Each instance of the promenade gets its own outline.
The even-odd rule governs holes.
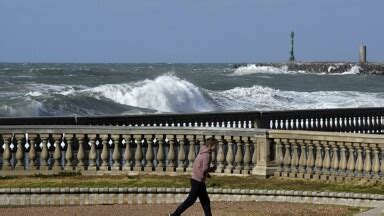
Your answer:
[[[305,204],[265,202],[211,202],[212,214],[218,216],[240,216],[245,215],[249,216],[258,215],[280,215],[284,212],[284,215],[318,215],[327,216],[336,215],[340,216],[345,215],[351,215],[351,213],[357,213],[360,209],[365,210],[368,208],[354,208],[343,206],[323,205]],[[170,213],[176,208],[178,204],[138,204],[134,205],[100,205],[84,206],[42,207],[1,208],[0,215],[15,216],[23,216],[21,215],[36,216],[53,215],[57,216],[78,215],[84,216],[105,215],[123,216],[121,215],[140,216],[165,215]],[[184,216],[202,215],[203,211],[199,203],[197,202],[183,214]]]

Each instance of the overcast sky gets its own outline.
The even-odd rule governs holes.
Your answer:
[[[367,44],[368,61],[384,61],[384,0],[378,0],[103,0],[0,0],[0,62],[119,62],[123,63],[168,62],[176,63],[191,62],[252,62],[285,61],[289,58],[290,40],[289,35],[292,29],[296,35],[296,59],[306,61],[358,61],[358,48],[361,43]]]

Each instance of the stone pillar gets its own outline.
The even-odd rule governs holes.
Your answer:
[[[15,170],[18,171],[23,171],[24,169],[24,148],[23,144],[24,134],[15,134],[15,138],[17,142],[16,161]]]
[[[306,171],[305,178],[307,178],[309,179],[313,177],[314,171],[315,162],[314,157],[314,149],[313,144],[311,140],[305,140],[305,145],[309,146],[308,147],[308,157],[306,163]]]
[[[323,174],[322,178],[326,180],[328,180],[328,177],[330,174],[331,161],[330,156],[330,149],[328,143],[327,145],[327,141],[322,141],[322,143],[324,147],[324,153],[323,168]]]
[[[8,171],[12,170],[12,167],[10,162],[12,154],[10,148],[10,144],[12,136],[12,134],[2,134],[2,136],[4,140],[4,145],[3,160],[3,164],[2,171]]]
[[[339,176],[346,176],[347,161],[346,157],[346,153],[345,144],[341,142],[339,143],[340,149],[340,156],[339,169],[338,174],[339,172]],[[348,145],[350,145],[350,143],[345,143]]]
[[[76,134],[76,138],[78,142],[79,148],[77,152],[77,156],[78,162],[77,166],[74,168],[77,170],[83,171],[86,170],[86,166],[84,162],[85,155],[84,150],[84,141],[85,135],[83,134]]]
[[[364,171],[364,177],[368,179],[372,178],[371,177],[372,166],[371,155],[371,149],[369,145],[367,144],[365,144],[365,154]]]
[[[277,147],[276,152],[276,156],[277,168],[275,174],[275,176],[281,176],[281,174],[283,171],[284,160],[283,149],[283,145],[281,139],[275,139],[275,142]]]
[[[152,172],[154,170],[154,166],[153,159],[154,161],[153,144],[153,139],[152,135],[146,135],[145,138],[147,143],[146,160],[146,165],[144,169],[144,171],[148,172]]]
[[[248,137],[243,137],[245,144],[244,162],[244,166],[243,173],[245,174],[249,174],[251,169],[251,158],[250,145],[250,141]]]
[[[230,136],[229,137],[225,136],[226,141],[227,139],[228,145],[228,151],[227,149],[226,159],[227,165],[224,171],[226,173],[232,173],[233,167],[234,158],[233,145],[234,142]]]
[[[109,150],[108,146],[109,136],[108,134],[101,134],[100,137],[102,141],[102,146],[101,157],[100,157],[102,162],[100,168],[99,166],[100,171],[108,171],[109,169]]]
[[[91,145],[91,147],[89,153],[88,160],[89,158],[89,163],[88,170],[91,171],[96,171],[97,169],[96,161],[97,155],[95,142],[96,140],[96,135],[94,134],[88,134],[89,141]]]
[[[273,175],[273,174],[276,170],[276,164],[271,162],[270,157],[271,152],[270,151],[270,145],[272,145],[271,141],[268,136],[267,134],[267,130],[259,129],[258,129],[255,134],[258,151],[256,152],[260,153],[256,156],[258,160],[256,165],[252,171],[252,174],[255,175],[262,177],[267,177]],[[274,152],[271,153],[274,154]]]
[[[29,170],[37,170],[38,168],[36,162],[36,149],[35,145],[36,145],[35,139],[37,138],[37,134],[28,133],[29,143],[30,143],[30,147],[28,155],[29,161]]]
[[[380,177],[379,173],[380,171],[380,167],[379,154],[378,145],[376,144],[375,143],[373,149],[372,147],[373,153],[373,166],[372,171],[373,171],[372,175],[373,173],[373,178],[375,179],[379,179]]]
[[[313,143],[316,147],[316,155],[315,164],[316,168],[315,173],[316,177],[313,178],[318,179],[320,176],[322,172],[323,162],[322,152],[323,150],[321,143],[318,141],[314,140]]]
[[[122,169],[123,170],[127,171],[131,171],[132,169],[132,158],[133,160],[132,152],[130,148],[131,138],[130,136],[123,135],[123,145],[125,142],[125,146],[124,157],[125,163]]]
[[[115,171],[119,171],[121,168],[121,162],[120,164],[121,158],[119,142],[120,136],[118,135],[112,135],[111,138],[113,139],[114,147],[112,155],[113,163],[112,167],[111,165],[111,170]]]
[[[304,178],[305,173],[306,173],[307,158],[306,145],[308,144],[303,142],[305,141],[301,140],[297,140],[297,143],[299,143],[301,149],[300,153],[299,162],[299,172],[298,177]]]
[[[72,171],[74,170],[73,155],[72,143],[73,139],[73,134],[64,134],[66,135],[67,145],[67,149],[65,155],[66,161],[65,166],[65,170],[68,171]]]
[[[347,175],[348,177],[352,177],[356,176],[354,175],[355,169],[355,163],[356,163],[354,155],[355,150],[353,146],[351,145],[348,146],[349,153],[347,165]]]
[[[258,158],[257,158],[259,154],[258,153],[258,149],[256,139],[255,137],[250,137],[250,143],[253,148],[252,153],[252,170],[257,164]],[[276,161],[276,158],[275,159]]]
[[[49,158],[49,154],[47,144],[49,136],[48,134],[40,134],[40,136],[42,144],[42,148],[40,156],[42,161],[39,168],[41,170],[46,170],[46,171],[50,169],[48,162]]]
[[[291,140],[290,141],[292,148],[293,146],[293,151],[291,163],[291,171],[292,177],[296,177],[296,175],[298,172],[299,161],[298,150],[298,142],[300,142],[301,141]]]
[[[290,168],[291,166],[291,150],[290,142],[286,139],[281,140],[283,141],[285,149],[284,160],[283,158],[284,169],[283,176],[287,178],[291,170]]]
[[[179,141],[179,145],[178,160],[178,167],[176,169],[177,172],[184,172],[185,170],[185,165],[186,153],[184,147],[185,143],[185,139],[184,135],[180,135],[176,137]]]
[[[62,170],[61,161],[61,149],[60,144],[62,139],[62,135],[60,134],[53,134],[52,137],[54,140],[54,148],[53,159],[53,163],[52,170],[55,172],[60,172]]]
[[[332,166],[331,174],[332,176],[336,176],[338,175],[339,163],[338,152],[338,148],[336,142],[330,142],[330,144],[332,147],[332,164],[331,168]],[[338,145],[342,145],[342,143],[341,143]]]
[[[240,174],[242,170],[243,166],[243,154],[242,139],[241,141],[240,137],[234,137],[237,146],[236,149],[236,153],[235,157],[236,165],[235,169],[233,171],[234,174]]]
[[[157,167],[155,168],[156,172],[161,172],[165,171],[165,161],[164,144],[164,137],[165,136],[161,135],[156,136],[156,137],[158,144],[158,149],[156,158],[157,160]]]
[[[362,153],[362,149],[360,144],[358,144],[357,148],[356,146],[357,154],[356,171],[356,176],[354,176],[359,178],[363,177],[363,172],[362,174],[363,168],[363,164]]]
[[[141,135],[136,135],[135,137],[134,135],[135,142],[137,146],[136,148],[135,155],[135,165],[133,169],[133,171],[139,172],[142,171],[143,166],[141,162],[142,162],[143,158],[142,143],[142,139]]]
[[[218,141],[218,145],[217,160],[218,163],[217,168],[215,171],[217,173],[223,173],[224,169],[224,150],[223,148],[224,142],[222,138],[221,137]]]
[[[176,157],[175,156],[175,152],[174,147],[175,139],[173,135],[167,137],[169,140],[169,147],[167,156],[168,164],[166,168],[166,171],[169,172],[174,172],[176,167],[175,162]]]
[[[193,163],[195,159],[196,155],[195,150],[195,137],[192,135],[188,135],[187,138],[189,140],[189,144],[188,159],[188,166],[186,170],[188,172],[192,172],[193,168]]]

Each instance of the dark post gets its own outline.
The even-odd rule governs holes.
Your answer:
[[[295,61],[294,52],[294,32],[292,31],[290,35],[291,37],[291,46],[290,55],[290,59],[288,60],[292,61]]]

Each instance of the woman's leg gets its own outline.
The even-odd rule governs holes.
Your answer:
[[[209,216],[213,215],[211,213],[210,201],[206,188],[206,186],[203,182],[202,185],[200,188],[199,195],[199,199],[204,211],[205,215],[205,216]]]
[[[201,187],[201,183],[195,180],[191,179],[191,189],[188,196],[185,201],[181,204],[179,206],[175,211],[173,214],[173,215],[177,216],[181,215],[184,211],[192,205],[193,205],[199,195],[200,187]]]

